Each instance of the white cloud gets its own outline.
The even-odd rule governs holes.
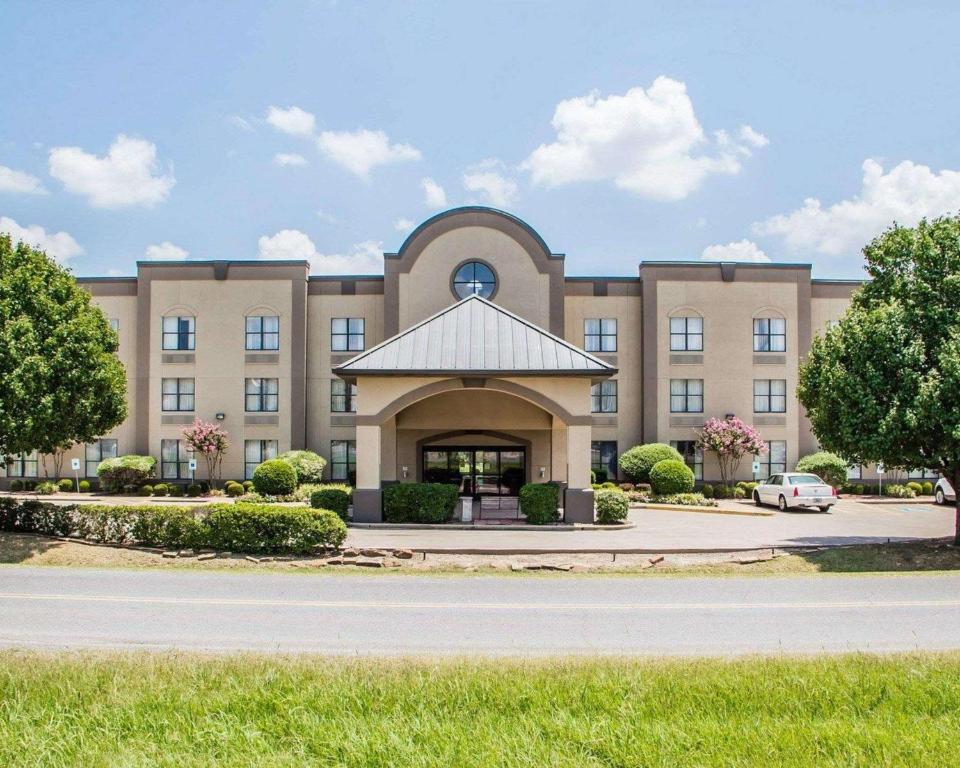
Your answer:
[[[383,274],[383,260],[382,245],[379,241],[369,240],[353,245],[346,254],[325,254],[318,252],[312,240],[304,232],[289,229],[278,232],[272,236],[263,236],[258,239],[259,258],[268,260],[289,259],[303,259],[310,262],[311,271],[320,274],[336,275],[357,274]]]
[[[5,166],[0,165],[0,193],[5,192],[20,194],[46,194],[47,190],[43,186],[41,181],[36,177],[24,172],[11,169]]]
[[[302,166],[307,165],[307,160],[302,155],[294,153],[277,153],[274,157],[274,161],[277,165],[284,166]]]
[[[405,218],[400,218],[395,221],[394,226],[397,231],[402,232],[408,232],[414,228],[415,224],[412,220]]]
[[[503,174],[504,168],[502,163],[495,159],[487,159],[467,169],[463,177],[463,185],[469,191],[483,195],[486,201],[495,206],[503,208],[511,206],[516,199],[518,191],[517,182]]]
[[[82,254],[84,250],[71,235],[63,231],[49,233],[42,227],[37,225],[26,227],[21,226],[13,219],[6,217],[0,217],[0,233],[8,233],[15,244],[20,241],[25,242],[34,247],[44,251],[58,262],[63,263],[76,256]]]
[[[806,198],[802,207],[786,214],[774,216],[753,226],[754,234],[781,236],[791,251],[811,250],[828,255],[838,255],[856,252],[895,221],[901,225],[912,226],[924,217],[933,217],[960,210],[960,172],[945,169],[936,174],[927,166],[904,161],[885,174],[879,162],[869,158],[863,164],[862,188],[857,195],[824,208],[817,198]]]
[[[598,92],[562,101],[557,105],[552,121],[557,136],[554,142],[540,145],[520,166],[531,173],[533,182],[549,187],[584,181],[612,181],[618,187],[643,197],[658,200],[679,200],[696,191],[710,174],[738,174],[742,160],[751,150],[722,131],[714,133],[715,141],[709,142],[696,116],[684,83],[661,76],[646,90],[636,86],[622,95],[613,94],[603,98]],[[740,137],[755,147],[766,138],[744,125]]]
[[[315,119],[314,115],[296,106],[290,107],[286,109],[274,106],[270,106],[267,111],[266,118],[267,122],[279,131],[292,135],[309,136],[313,134],[315,127]]]
[[[176,182],[172,174],[158,176],[159,166],[155,144],[148,141],[119,134],[110,147],[108,154],[102,157],[91,154],[78,147],[56,147],[49,151],[49,173],[60,181],[69,192],[85,196],[92,207],[115,208],[138,205],[151,206],[166,199]]]
[[[767,146],[770,140],[763,134],[757,131],[748,125],[742,125],[739,130],[738,134],[741,140],[753,147],[760,148]]]
[[[433,179],[429,177],[426,177],[421,180],[421,186],[424,192],[424,198],[426,207],[433,210],[444,208],[448,206],[447,197],[444,188]]]
[[[168,241],[161,242],[163,243],[150,245],[146,248],[145,255],[145,259],[150,260],[184,260],[188,258],[189,254],[187,250],[175,245]]]
[[[329,224],[333,224],[337,222],[336,216],[323,209],[318,209],[316,212],[317,217],[322,221]]]
[[[744,239],[739,241],[729,243],[725,245],[711,245],[705,248],[702,254],[702,259],[709,261],[748,262],[770,262],[770,258],[752,241]]]
[[[360,129],[356,131],[322,131],[317,139],[317,146],[325,156],[357,176],[366,179],[373,168],[387,164],[421,159],[421,152],[409,144],[391,143],[385,132]]]

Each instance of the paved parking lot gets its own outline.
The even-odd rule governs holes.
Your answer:
[[[368,547],[403,547],[431,551],[512,552],[537,551],[698,551],[872,543],[953,536],[954,512],[953,507],[938,507],[931,503],[906,501],[901,504],[870,504],[842,499],[829,513],[807,512],[789,512],[760,517],[633,509],[629,517],[636,527],[622,530],[536,530],[482,529],[462,530],[350,529],[348,545]]]

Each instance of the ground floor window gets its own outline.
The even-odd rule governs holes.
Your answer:
[[[13,457],[11,463],[7,465],[7,476],[15,478],[34,478],[38,477],[38,455],[36,451],[26,454],[23,453]]]
[[[617,477],[617,468],[618,454],[616,441],[591,441],[591,469],[595,474],[597,482],[615,481]]]
[[[278,454],[278,440],[246,440],[244,444],[244,479],[251,479],[254,471],[258,465],[264,461],[275,458]]]
[[[849,480],[862,479],[862,465],[852,465],[847,467],[847,479]]]
[[[931,480],[938,479],[940,474],[935,470],[927,468],[925,469],[916,469],[908,471],[907,476],[908,480]]]
[[[767,452],[758,457],[760,465],[760,478],[767,478],[774,474],[785,472],[787,464],[787,450],[785,441],[767,441]]]
[[[697,446],[696,441],[690,440],[683,440],[681,441],[671,441],[670,445],[678,451],[683,457],[685,463],[694,473],[695,480],[699,481],[703,480],[703,450]]]
[[[355,486],[356,478],[356,442],[352,440],[332,440],[331,445],[330,456],[331,478],[336,481],[345,482]]]
[[[187,448],[186,441],[177,439],[163,439],[161,443],[161,479],[191,479],[191,474],[189,467],[190,456]]]
[[[85,477],[97,477],[97,466],[105,459],[118,457],[118,441],[115,439],[108,439],[104,438],[85,445]]]

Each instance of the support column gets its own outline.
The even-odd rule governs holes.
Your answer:
[[[353,522],[382,522],[381,457],[381,426],[357,425],[356,430],[356,462],[357,484],[353,494]]]
[[[567,426],[567,488],[564,495],[564,521],[568,523],[594,523],[594,496],[590,481],[591,461],[591,443],[592,429],[590,424]]]

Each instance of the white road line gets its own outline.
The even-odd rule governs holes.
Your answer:
[[[470,602],[419,602],[339,601],[272,599],[96,595],[15,593],[0,593],[0,600],[82,602],[155,605],[245,607],[255,606],[335,609],[462,610],[615,611],[675,611],[698,610],[706,611],[774,609],[818,610],[826,609],[947,608],[960,608],[960,599],[928,600],[880,600],[813,602],[651,603],[572,603]]]

